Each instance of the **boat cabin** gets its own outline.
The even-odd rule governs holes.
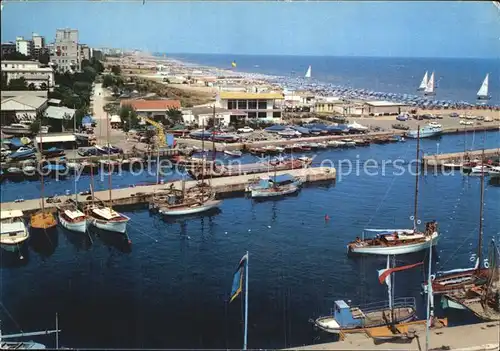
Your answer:
[[[338,300],[334,302],[334,309],[333,313],[335,321],[339,324],[340,328],[351,328],[362,327],[365,316],[363,312],[359,308],[355,307],[351,308],[344,300]]]
[[[99,219],[110,221],[122,220],[123,216],[119,213],[109,208],[93,208],[92,211],[93,216],[98,218]]]
[[[71,223],[80,222],[86,219],[86,217],[84,213],[78,210],[64,210],[66,211],[62,212],[62,216],[64,216],[64,219]]]
[[[280,185],[285,185],[290,184],[295,182],[295,180],[293,176],[289,174],[282,174],[284,175],[280,175],[269,177],[269,182],[273,185],[279,186]]]

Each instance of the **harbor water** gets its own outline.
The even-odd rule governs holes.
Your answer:
[[[306,187],[297,195],[274,201],[257,202],[241,197],[225,199],[218,212],[205,216],[166,221],[142,208],[123,211],[130,219],[128,234],[133,243],[129,246],[121,235],[93,231],[87,236],[67,232],[60,227],[54,235],[36,239],[32,237],[22,260],[2,252],[1,303],[2,333],[15,333],[25,330],[41,330],[54,328],[56,312],[59,316],[60,346],[86,348],[241,348],[243,333],[242,298],[228,303],[234,269],[245,252],[249,250],[249,348],[279,348],[330,341],[330,337],[314,330],[308,319],[329,313],[335,299],[348,299],[356,303],[384,300],[387,296],[386,287],[378,283],[376,270],[385,267],[385,257],[347,257],[346,244],[360,234],[364,227],[412,227],[415,176],[407,172],[397,177],[392,167],[371,167],[367,175],[362,166],[359,174],[342,175],[335,184],[320,184]],[[430,173],[420,176],[419,210],[417,215],[423,222],[437,219],[442,237],[437,248],[436,270],[473,266],[470,258],[476,247],[479,218],[480,177]],[[341,160],[377,161],[402,159],[408,162],[415,157],[415,139],[406,142],[349,149],[332,149],[318,152],[313,164],[329,158],[336,167]],[[493,238],[500,239],[498,224],[500,220],[500,186],[488,179],[485,183],[484,234],[486,244]],[[398,272],[395,278],[396,296],[413,296],[418,300],[420,317],[426,316],[419,285],[424,278],[424,269],[420,267],[410,271]],[[40,183],[35,181],[12,182],[4,181],[1,187],[2,202],[39,197]],[[459,134],[421,140],[421,148],[427,154],[464,151],[464,136]],[[476,133],[472,144],[472,132],[467,137],[467,148],[500,148],[500,132]],[[154,175],[133,176],[125,172],[113,178],[113,187],[156,181]],[[73,190],[73,178],[61,180],[48,179],[45,188],[47,195]],[[458,311],[448,315],[451,326],[475,320],[468,312]],[[425,252],[413,255],[398,257],[397,264],[412,263],[425,259]],[[88,189],[90,179],[87,174],[78,181],[79,192]],[[54,337],[36,337],[48,346],[54,346]],[[96,180],[98,189],[106,189],[107,181]],[[244,156],[247,162],[256,161],[252,156]],[[445,313],[438,308],[437,315]]]

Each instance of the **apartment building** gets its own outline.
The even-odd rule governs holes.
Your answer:
[[[16,38],[16,51],[28,57],[31,57],[33,48],[33,42],[30,40],[24,39],[24,37],[20,36]]]
[[[16,52],[16,43],[14,42],[6,42],[1,44],[1,56],[2,60],[6,55]]]
[[[56,29],[56,36],[54,44],[54,50],[50,58],[53,64],[57,65],[57,70],[61,72],[72,71],[77,71],[81,69],[81,62],[80,49],[78,43],[78,30],[74,29]]]
[[[1,74],[6,77],[7,85],[13,79],[18,79],[22,77],[26,80],[27,85],[33,84],[35,88],[39,89],[50,88],[54,86],[54,70],[50,67],[43,67],[38,61],[19,61],[1,60]]]
[[[276,121],[282,119],[282,110],[279,102],[283,101],[283,95],[280,93],[259,93],[237,92],[223,92],[218,93],[217,100],[216,98],[218,106],[231,111],[231,122],[235,122],[237,119],[242,118],[254,119],[256,118]]]
[[[32,53],[31,57],[38,59],[44,54],[49,52],[47,47],[46,44],[45,37],[42,36],[36,33],[32,33]]]

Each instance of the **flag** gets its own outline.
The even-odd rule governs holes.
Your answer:
[[[240,262],[236,271],[234,274],[233,279],[230,302],[231,302],[241,293],[243,285],[243,274],[245,267],[245,266],[247,259],[247,255],[245,254],[240,261]]]
[[[235,61],[231,61],[233,62],[231,64],[234,69],[237,65]]]
[[[387,267],[386,269],[378,270],[380,284],[382,284],[385,282],[389,287],[390,283],[390,279],[389,278],[392,273],[416,267],[424,264],[422,263],[424,262],[420,262],[415,264],[397,267],[391,268]]]

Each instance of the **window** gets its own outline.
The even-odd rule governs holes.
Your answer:
[[[257,117],[257,113],[255,112],[248,112],[247,115],[248,118],[255,118]]]
[[[234,109],[238,108],[237,107],[236,102],[236,100],[228,100],[228,108],[229,110]]]
[[[281,118],[281,111],[277,112],[273,112],[273,118]]]
[[[267,101],[265,100],[258,100],[258,109],[267,109]]]
[[[238,109],[242,110],[246,110],[247,108],[247,100],[238,100]]]
[[[252,109],[253,110],[257,109],[257,101],[255,100],[248,100],[248,109]]]
[[[261,118],[265,118],[267,117],[267,113],[265,112],[258,112],[258,117]]]

